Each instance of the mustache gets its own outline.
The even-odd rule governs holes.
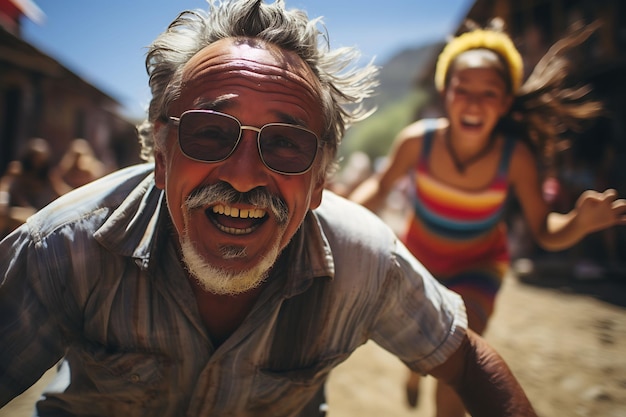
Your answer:
[[[258,187],[246,192],[240,192],[236,190],[229,184],[223,181],[213,184],[202,186],[193,190],[184,203],[187,209],[192,210],[215,205],[219,203],[228,205],[241,204],[254,206],[261,209],[271,211],[277,219],[278,223],[282,224],[287,221],[289,212],[286,203],[278,197],[272,194],[264,187]]]

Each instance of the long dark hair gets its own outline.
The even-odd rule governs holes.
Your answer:
[[[589,25],[575,24],[570,27],[567,34],[553,45],[536,65],[516,96],[510,112],[500,121],[500,128],[506,131],[512,130],[530,145],[533,150],[549,164],[553,157],[558,143],[563,140],[563,134],[567,132],[579,132],[585,129],[591,121],[602,115],[603,109],[602,103],[591,95],[591,85],[578,83],[571,79],[572,69],[574,62],[569,55],[573,49],[586,41],[600,25],[599,21]]]

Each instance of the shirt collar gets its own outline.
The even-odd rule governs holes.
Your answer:
[[[157,232],[163,223],[162,219],[163,192],[154,186],[154,173],[150,173],[133,189],[119,206],[95,233],[95,238],[105,247],[112,252],[124,256],[135,258],[135,262],[143,269],[148,269],[150,257],[156,243]]]
[[[333,279],[335,272],[334,261],[329,243],[324,233],[317,214],[313,211],[309,211],[306,216],[303,223],[286,249],[289,262],[287,269],[289,278],[284,293],[286,297],[291,297],[305,291],[311,285],[313,278],[324,277],[329,279]]]

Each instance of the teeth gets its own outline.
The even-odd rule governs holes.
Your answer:
[[[461,120],[465,123],[470,124],[480,124],[480,119],[475,117],[470,117],[466,116]]]
[[[237,235],[241,235],[250,233],[254,230],[253,228],[239,229],[234,228],[230,227],[225,227],[217,223],[215,223],[216,227],[222,231],[226,233]]]
[[[214,213],[221,214],[232,217],[241,218],[260,218],[264,217],[266,213],[265,210],[257,209],[239,209],[234,207],[226,206],[219,204],[214,206],[213,206],[212,210]]]

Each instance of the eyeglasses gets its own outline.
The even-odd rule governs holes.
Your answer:
[[[257,145],[261,159],[265,166],[271,170],[283,174],[292,175],[305,173],[310,169],[316,156],[320,141],[314,132],[299,126],[282,123],[272,123],[264,125],[260,128],[242,125],[234,116],[210,110],[188,110],[181,114],[180,118],[170,117],[172,121],[178,125],[178,141],[181,150],[188,158],[203,162],[214,163],[226,160],[235,150],[241,139],[243,130],[251,130],[257,132]]]

